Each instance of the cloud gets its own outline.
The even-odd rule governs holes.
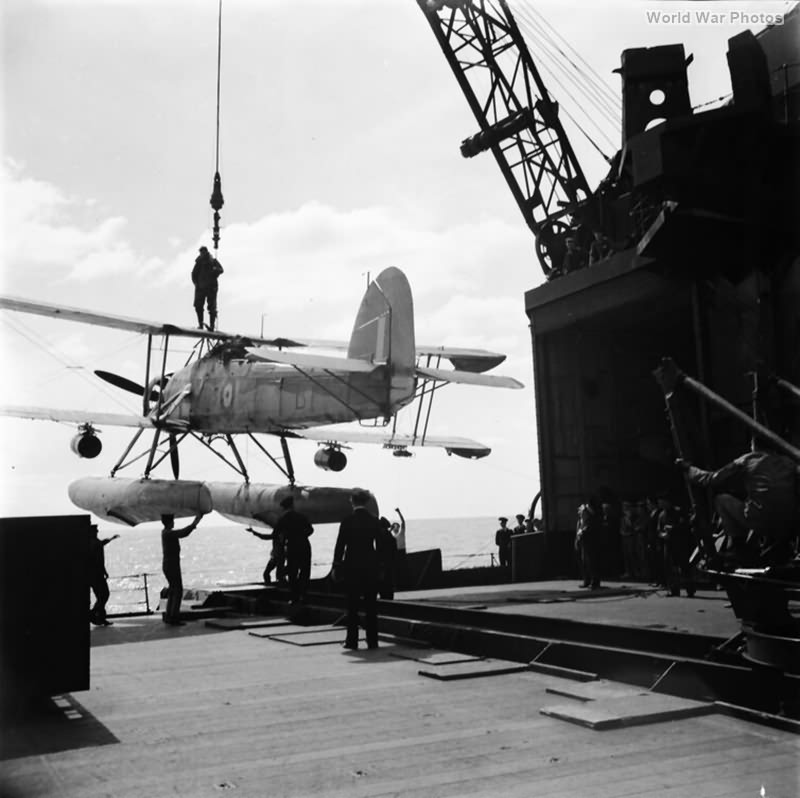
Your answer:
[[[121,273],[146,272],[157,267],[160,260],[139,256],[125,239],[127,220],[119,215],[97,220],[97,203],[91,198],[85,199],[69,195],[56,185],[27,176],[23,165],[11,159],[5,159],[1,172],[3,203],[3,261],[6,272],[38,270],[65,280],[83,283]]]
[[[412,286],[420,336],[430,343],[455,342],[464,330],[469,330],[470,345],[477,345],[485,330],[526,329],[520,294],[536,278],[531,269],[532,243],[528,229],[492,218],[446,226],[411,209],[382,206],[342,209],[311,201],[293,210],[270,214],[249,223],[237,222],[226,227],[219,257],[225,270],[220,280],[220,310],[228,318],[253,318],[264,314],[271,332],[332,337],[347,335],[369,275],[374,278],[384,267],[397,266],[407,274]],[[187,271],[204,239],[198,238],[192,246],[174,254],[160,272],[157,283],[163,292],[187,282]]]
[[[414,207],[373,206],[341,209],[312,200],[294,209],[268,214],[250,222],[238,221],[226,226],[220,258],[226,270],[220,281],[220,311],[224,329],[253,333],[258,325],[247,321],[264,316],[264,333],[346,339],[367,281],[389,265],[402,268],[409,278],[414,296],[417,336],[422,343],[489,348],[512,355],[516,365],[522,364],[530,340],[520,295],[538,276],[531,267],[532,241],[527,227],[490,217],[447,225]],[[8,159],[2,168],[6,202],[6,267],[16,273],[36,266],[52,285],[87,285],[113,287],[124,300],[92,294],[92,304],[114,312],[135,297],[151,318],[180,322],[190,309],[189,272],[200,244],[210,242],[198,235],[191,246],[172,238],[163,257],[142,254],[126,239],[127,221],[120,217],[99,218],[98,209],[87,200],[69,195],[56,185],[28,177],[22,166]],[[184,297],[176,314],[175,296]]]

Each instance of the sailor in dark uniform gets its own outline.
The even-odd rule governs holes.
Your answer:
[[[366,617],[366,636],[368,648],[376,649],[378,645],[376,600],[378,581],[378,543],[381,532],[380,520],[365,509],[370,497],[365,490],[355,489],[351,498],[354,512],[341,522],[335,547],[333,564],[334,574],[343,576],[347,606],[347,630],[344,648],[358,649],[358,612],[362,601]]]
[[[180,611],[183,594],[183,589],[181,567],[181,550],[180,539],[188,536],[197,526],[202,516],[200,512],[190,525],[181,529],[174,529],[174,515],[166,514],[161,516],[163,526],[161,534],[162,550],[162,570],[168,584],[166,609],[162,616],[164,623],[171,625],[184,625],[180,618]]]
[[[104,549],[108,543],[118,538],[118,533],[103,541],[98,538],[98,525],[90,525],[91,534],[89,546],[89,581],[90,587],[95,596],[95,602],[90,611],[90,620],[93,624],[101,626],[108,626],[113,624],[106,618],[106,605],[110,597],[110,593],[107,581],[108,577],[105,564]]]
[[[198,325],[201,330],[204,326],[204,309],[207,303],[209,315],[209,329],[214,331],[217,315],[218,276],[223,273],[223,268],[217,259],[212,256],[206,246],[201,246],[190,277],[195,287],[194,298],[194,308],[197,315]]]
[[[288,577],[292,603],[304,602],[310,577],[311,559],[311,547],[309,538],[313,531],[313,527],[306,516],[294,509],[294,496],[288,496],[281,501],[280,505],[285,511],[274,527],[273,534],[277,540],[281,538],[285,541]]]
[[[378,548],[378,595],[383,600],[390,600],[394,598],[395,582],[395,574],[397,566],[398,552],[397,541],[391,530],[392,525],[384,516],[379,519],[380,525],[380,534],[377,542]]]
[[[510,567],[511,563],[511,558],[512,542],[511,544],[512,531],[507,527],[508,517],[499,517],[500,528],[495,532],[495,542],[498,547],[498,553],[499,563],[501,567]]]

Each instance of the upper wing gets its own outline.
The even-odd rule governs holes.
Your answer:
[[[332,426],[306,429],[292,430],[292,434],[300,438],[324,442],[368,443],[381,445],[385,448],[403,449],[407,447],[436,447],[445,448],[449,453],[472,458],[478,458],[490,455],[491,449],[476,441],[462,437],[416,436],[388,431],[384,432],[373,432],[368,430],[340,429]]]
[[[155,323],[127,317],[95,312],[83,309],[33,301],[7,296],[0,296],[0,308],[19,312],[61,319],[151,335],[166,335],[223,340],[228,340],[245,337],[251,342],[268,345],[284,347],[303,346],[301,343],[285,338],[266,339],[255,336],[246,336],[230,333],[185,327],[171,324]]]
[[[101,424],[109,426],[117,426],[151,428],[155,425],[148,417],[126,414],[87,411],[67,410],[19,406],[0,406],[0,415],[25,419],[44,420],[85,424]]]
[[[209,339],[222,341],[245,338],[251,343],[275,347],[313,347],[347,351],[348,342],[318,339],[267,338],[187,327],[166,323],[156,323],[138,319],[65,306],[0,295],[0,309],[61,319],[151,335],[167,335]],[[481,373],[492,369],[504,361],[506,355],[480,349],[438,346],[416,345],[416,356],[444,358],[450,361],[456,369],[464,372]],[[332,361],[320,367],[354,371],[362,369],[336,363]],[[290,361],[275,356],[263,357],[267,353],[252,352],[257,356],[262,355],[261,359],[294,364]],[[468,382],[464,379],[457,379],[449,372],[443,370],[440,378],[453,382]],[[470,383],[488,385],[489,383]],[[523,387],[507,385],[504,387]]]

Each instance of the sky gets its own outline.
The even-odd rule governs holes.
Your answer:
[[[348,451],[349,466],[337,475],[313,467],[314,443],[291,445],[298,483],[371,489],[386,513],[399,506],[410,519],[525,513],[539,487],[532,354],[523,292],[544,282],[531,235],[490,153],[465,161],[458,144],[479,129],[416,0],[223,0],[219,152],[223,191],[219,327],[229,332],[347,340],[367,279],[390,265],[403,269],[413,288],[418,343],[488,348],[509,356],[496,371],[526,384],[516,391],[453,385],[441,390],[432,410],[430,433],[475,438],[494,450],[485,460],[467,461],[430,448],[403,459],[362,444]],[[2,9],[2,293],[160,322],[194,325],[190,270],[200,244],[212,245],[210,196],[215,165],[218,0],[6,0]],[[682,43],[695,58],[688,70],[692,105],[715,101],[731,92],[726,61],[727,39],[747,27],[760,31],[765,14],[787,12],[792,3],[612,2],[512,2],[511,6],[552,95],[559,101],[565,126],[592,187],[604,176],[607,164],[569,119],[574,117],[608,156],[619,146],[619,58],[624,48]],[[135,335],[1,311],[2,404],[137,413],[139,400],[99,381],[91,371],[101,368],[143,381],[145,341]],[[69,449],[75,425],[0,418],[0,516],[73,514],[66,486],[80,476],[109,474],[130,437],[130,430],[103,429],[104,452],[95,460],[79,460]],[[182,478],[235,481],[234,473],[196,445],[182,451]],[[597,112],[581,93],[589,84],[570,68],[587,63],[604,85],[613,114]],[[248,444],[243,449],[253,482],[281,482],[280,474]],[[698,10],[717,13],[715,22],[699,23]],[[401,415],[399,429],[410,430],[410,420]],[[174,355],[185,361],[189,344]]]

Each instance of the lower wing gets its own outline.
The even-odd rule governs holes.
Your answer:
[[[318,427],[291,431],[292,436],[324,443],[365,443],[382,445],[384,448],[402,451],[410,447],[433,447],[444,448],[448,453],[472,459],[477,459],[490,455],[491,449],[479,442],[464,437],[424,436],[417,436],[388,431],[384,432],[374,432],[366,430],[340,429],[333,427]]]
[[[74,410],[68,410],[21,406],[0,406],[0,416],[13,417],[34,420],[45,420],[83,424],[147,428],[151,428],[155,426],[150,418],[133,414],[127,414]]]

